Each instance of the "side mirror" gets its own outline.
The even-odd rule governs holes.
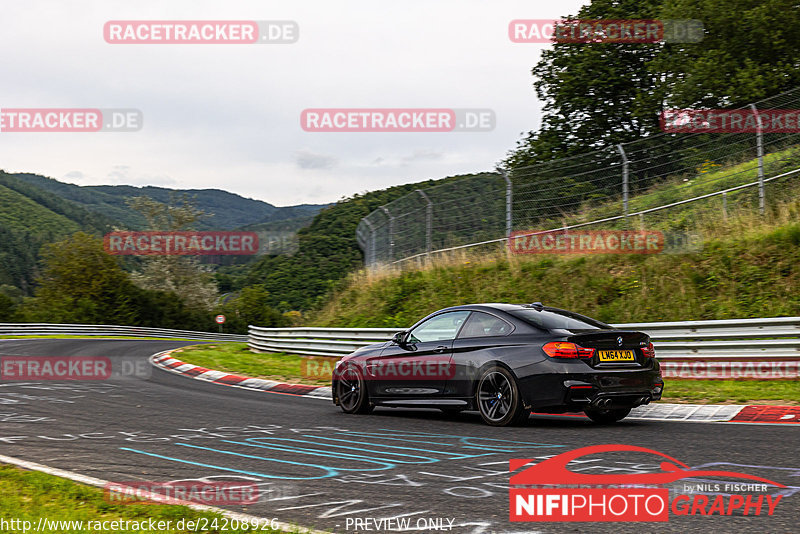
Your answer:
[[[391,341],[397,345],[402,346],[405,344],[406,331],[401,331],[403,332],[398,332],[394,334],[391,340]]]

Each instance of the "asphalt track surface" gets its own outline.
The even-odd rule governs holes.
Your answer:
[[[326,400],[254,391],[201,382],[150,367],[138,376],[101,381],[0,381],[0,454],[111,481],[203,479],[257,482],[262,492],[259,503],[229,509],[333,532],[383,532],[372,523],[355,528],[355,519],[405,517],[418,532],[434,532],[432,524],[454,525],[448,532],[480,533],[501,532],[796,532],[800,509],[800,436],[796,425],[769,425],[635,421],[600,427],[580,418],[531,418],[525,426],[499,429],[482,425],[476,413],[447,416],[431,410],[379,409],[367,416],[347,416]],[[580,447],[614,443],[641,446],[661,451],[693,467],[741,471],[789,485],[773,516],[674,516],[666,523],[509,523],[508,460],[544,458]],[[106,356],[116,363],[146,361],[152,354],[188,343],[160,341],[63,339],[59,340],[0,340],[0,356]],[[618,453],[595,456],[569,468],[586,473],[645,473],[659,470],[652,456]],[[685,480],[673,486],[680,494],[687,486],[709,481]]]

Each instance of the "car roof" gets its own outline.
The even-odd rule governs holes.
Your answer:
[[[477,304],[471,304],[455,306],[439,310],[442,311],[467,310],[494,310],[509,311],[521,309],[528,309],[532,306],[528,304],[492,303],[479,303]],[[545,306],[544,305],[543,310],[558,310],[558,308],[553,308]]]

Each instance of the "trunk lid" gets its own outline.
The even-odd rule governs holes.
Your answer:
[[[572,342],[582,347],[595,349],[594,356],[588,361],[591,366],[600,368],[611,367],[639,367],[645,365],[646,361],[642,351],[650,342],[649,336],[643,332],[622,330],[593,330],[589,331],[575,331],[567,337],[567,341]]]

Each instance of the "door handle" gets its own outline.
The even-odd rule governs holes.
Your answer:
[[[441,353],[445,352],[448,348],[447,346],[439,346],[435,348],[433,352],[437,353]]]

